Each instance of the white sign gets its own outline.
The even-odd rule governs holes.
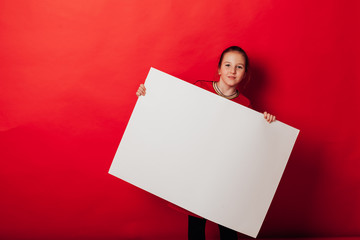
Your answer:
[[[123,180],[209,220],[256,238],[274,195],[298,134],[299,130],[278,121],[268,124],[262,114],[155,69],[151,68],[145,83],[147,90],[146,96],[139,97],[113,161],[109,173]]]

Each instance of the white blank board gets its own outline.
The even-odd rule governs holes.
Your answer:
[[[151,68],[145,82],[147,92],[145,96],[138,99],[111,166],[109,173],[121,179],[198,215],[252,237],[256,237],[259,231],[276,190],[298,134],[299,130],[277,121],[270,124],[265,121],[262,114],[155,69]]]

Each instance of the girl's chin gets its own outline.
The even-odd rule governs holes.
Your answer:
[[[239,85],[238,84],[241,82],[239,81],[224,81],[225,84],[231,87],[235,87]]]

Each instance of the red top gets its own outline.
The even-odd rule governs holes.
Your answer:
[[[213,81],[198,80],[193,84],[195,85],[206,90],[218,95],[215,90],[213,86]],[[237,103],[247,107],[251,108],[250,100],[240,93],[239,94],[239,95],[231,100]],[[201,217],[176,205],[169,203],[169,206],[174,209],[185,214],[201,218]]]
[[[213,81],[198,80],[193,84],[199,87],[209,91],[213,93],[218,95],[215,90],[213,86]],[[249,99],[245,97],[245,96],[240,93],[238,93],[240,94],[236,97],[232,99],[229,99],[237,103],[247,107],[251,108],[251,105]]]

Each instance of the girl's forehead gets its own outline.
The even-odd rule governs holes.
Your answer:
[[[223,62],[229,60],[233,60],[238,62],[245,63],[245,57],[243,56],[244,55],[238,52],[232,51],[231,52],[227,52],[224,56],[223,58]]]
[[[243,54],[239,52],[235,51],[231,51],[226,53],[225,52],[224,58],[227,57],[239,57],[244,58]]]

